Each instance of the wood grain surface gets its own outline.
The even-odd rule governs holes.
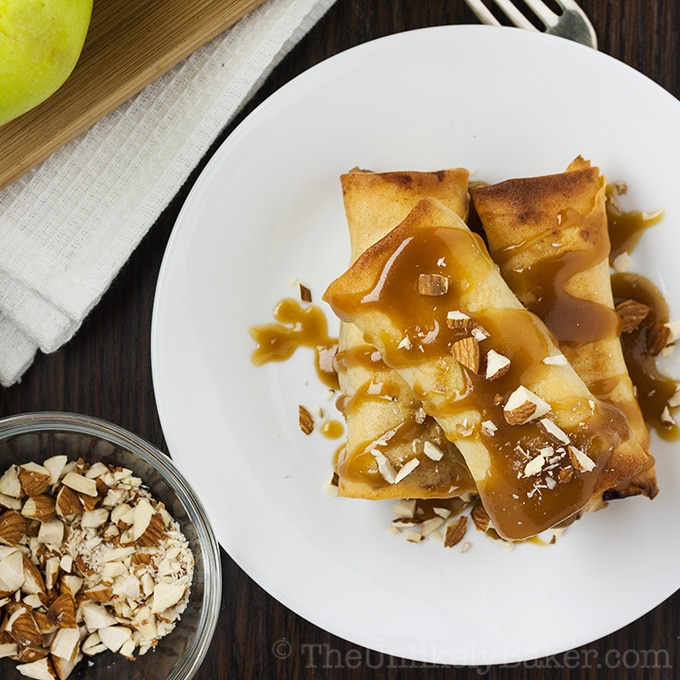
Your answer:
[[[199,47],[223,31],[263,1],[261,0],[95,0],[90,26],[80,59],[71,75],[58,91],[39,106],[0,128],[0,189],[12,181],[112,110]]]
[[[511,666],[453,668],[439,667],[377,654],[319,629],[285,608],[261,589],[223,553],[224,584],[218,629],[205,662],[195,676],[196,680],[475,680],[620,680],[624,679],[673,680],[680,678],[680,593],[675,595],[625,628],[571,652]],[[109,290],[70,343],[54,354],[39,357],[18,386],[0,390],[0,416],[34,410],[67,410],[93,415],[122,425],[164,449],[165,442],[157,414],[152,385],[149,345],[153,297],[163,252],[180,207],[209,153],[187,184],[162,215]],[[340,0],[271,75],[244,113],[299,73],[327,57],[359,43],[399,31],[433,25],[476,22],[463,0],[371,0]],[[680,96],[680,61],[677,54],[680,35],[680,4],[675,0],[580,0],[598,32],[600,49],[641,71],[675,95]],[[537,597],[527,597],[527,607],[545,619],[546,629],[558,614]],[[328,598],[352,598],[351,583],[328,583]],[[466,588],[451,572],[451,588]],[[647,573],[640,573],[640,582],[653,577],[653,564]],[[451,611],[449,616],[465,618],[467,612]]]

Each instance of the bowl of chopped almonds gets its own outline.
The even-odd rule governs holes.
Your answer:
[[[221,598],[221,573],[218,544],[199,499],[168,457],[145,441],[115,425],[83,415],[60,413],[31,413],[0,419],[0,677],[47,679],[132,677],[153,680],[187,680],[193,676],[204,658],[216,626]]]

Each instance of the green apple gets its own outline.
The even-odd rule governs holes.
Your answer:
[[[90,22],[93,0],[0,0],[0,126],[38,105],[61,87],[72,71],[80,55]]]

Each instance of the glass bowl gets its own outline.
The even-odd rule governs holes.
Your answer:
[[[69,679],[103,680],[110,678],[131,677],[147,680],[188,680],[193,677],[205,657],[217,623],[221,599],[221,571],[219,547],[203,507],[190,486],[168,457],[146,441],[113,424],[84,415],[53,412],[23,414],[0,419],[0,475],[11,465],[33,461],[39,463],[53,455],[66,454],[71,459],[81,458],[89,464],[98,461],[130,468],[156,499],[162,502],[177,521],[190,544],[195,560],[195,567],[189,602],[172,632],[159,640],[156,647],[132,661],[108,651],[83,659],[69,675]],[[18,662],[0,658],[0,678],[22,678],[15,668]]]

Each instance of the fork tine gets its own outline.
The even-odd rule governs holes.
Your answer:
[[[520,28],[528,30],[538,30],[522,13],[513,3],[512,0],[492,0],[506,16],[512,24]],[[500,25],[500,23],[484,4],[483,0],[466,0],[468,5],[476,15],[481,22],[494,25]]]
[[[597,35],[588,17],[575,0],[554,0],[564,11],[558,15],[541,0],[523,0],[527,7],[534,15],[536,20],[542,22],[547,33],[567,38],[597,49]],[[505,15],[511,23],[520,28],[529,30],[538,31],[538,27],[527,19],[511,0],[488,0],[496,5]],[[485,4],[485,0],[465,0],[468,6],[482,23],[498,26],[502,25]]]
[[[556,25],[560,17],[548,7],[543,0],[524,0],[525,3],[537,17],[540,20],[548,27],[552,27]]]
[[[585,12],[575,0],[555,0],[560,7],[564,10],[561,21],[565,26],[563,31],[550,31],[555,33],[572,39],[597,49],[598,44],[596,32],[590,20]]]
[[[496,18],[484,4],[482,0],[466,0],[466,2],[469,7],[477,17],[483,24],[499,26],[501,25],[499,21]]]

